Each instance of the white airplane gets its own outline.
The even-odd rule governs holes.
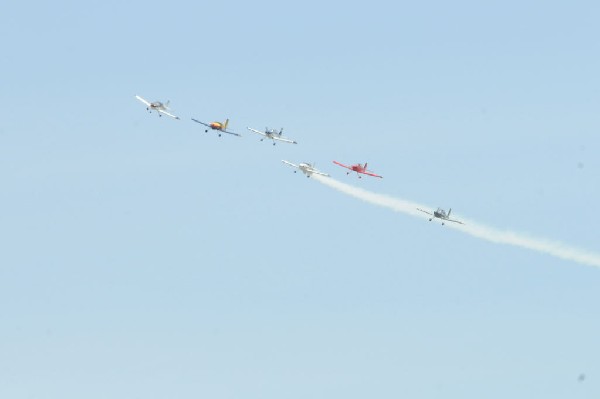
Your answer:
[[[141,97],[137,95],[135,97],[141,102],[145,104],[147,109],[151,114],[152,110],[158,112],[159,117],[163,115],[160,114],[164,114],[173,118],[179,120],[180,118],[168,112],[169,108],[169,100],[165,103],[159,102],[161,101],[150,102]]]
[[[309,177],[313,174],[321,175],[322,176],[328,177],[331,175],[318,171],[314,166],[314,164],[308,163],[301,163],[297,165],[292,163],[285,160],[282,160],[282,162],[288,165],[298,169],[304,173],[307,177]],[[294,169],[294,173],[298,172]]]
[[[282,137],[283,127],[278,132],[274,129],[270,129],[266,128],[264,132],[259,131],[249,127],[247,129],[262,136],[261,140],[262,142],[265,138],[273,140],[273,145],[275,145],[277,141],[285,142],[295,144],[297,144],[297,142],[293,140]]]
[[[442,220],[442,225],[444,225],[444,222],[447,221],[456,223],[461,224],[465,224],[462,222],[457,220],[451,219],[450,220],[451,208],[449,210],[447,214],[446,213],[442,208],[438,208],[437,210],[432,213],[428,211],[418,208],[416,209],[427,214],[431,216],[428,221],[432,221],[433,218],[438,218]]]

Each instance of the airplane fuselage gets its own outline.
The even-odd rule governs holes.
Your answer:
[[[360,164],[356,164],[358,165],[352,165],[351,168],[354,171],[358,173],[364,173],[366,169]]]
[[[439,208],[433,212],[434,217],[438,218],[442,220],[449,220],[450,210],[447,214],[446,211],[440,208]]]
[[[298,167],[307,177],[311,177],[315,171],[314,167],[310,164],[306,163],[302,163],[298,165]]]
[[[311,165],[303,163],[302,162],[299,166],[299,169],[305,174],[310,176],[312,173],[312,169]]]
[[[223,130],[223,124],[219,122],[212,122],[214,123],[210,123],[210,128],[216,130]]]
[[[273,139],[273,137],[277,135],[277,136],[281,136],[281,133],[274,130],[266,130],[265,133],[266,137],[272,139]]]

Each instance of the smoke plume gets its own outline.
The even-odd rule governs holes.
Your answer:
[[[556,257],[587,265],[600,267],[600,254],[568,246],[563,243],[536,238],[512,231],[500,230],[480,224],[474,221],[461,218],[464,224],[446,223],[448,227],[458,230],[470,235],[490,242],[516,246],[533,250]],[[314,179],[341,192],[369,203],[420,218],[428,216],[416,209],[431,209],[427,206],[406,200],[375,193],[340,182],[334,179],[313,174]]]

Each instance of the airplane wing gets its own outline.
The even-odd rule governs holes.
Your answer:
[[[233,132],[225,130],[222,130],[222,132],[226,133],[240,137],[241,137],[241,134],[240,134]]]
[[[348,166],[338,162],[334,160],[333,163],[345,168],[352,170],[352,168]]]
[[[311,173],[320,175],[326,177],[330,177],[330,175],[319,171],[315,169],[311,169]]]
[[[464,223],[460,221],[451,219],[446,219],[446,221],[455,222],[453,223],[463,224],[464,226]]]
[[[276,135],[274,135],[271,137],[275,140],[276,140],[284,142],[295,144],[297,144],[297,142],[293,140],[288,139],[283,137],[280,137]]]
[[[205,126],[210,127],[210,125],[206,123],[200,121],[193,118],[191,118],[191,120],[196,122]]]
[[[137,95],[135,97],[141,102],[145,104],[148,107],[152,106],[151,105],[151,103],[143,98]]]
[[[157,110],[157,111],[168,116],[178,120],[180,119],[179,117],[172,114],[164,110],[160,109]]]
[[[290,166],[297,168],[299,168],[299,166],[290,162],[286,161],[287,160],[282,160],[282,162]]]
[[[363,174],[375,177],[382,178],[383,178],[382,176],[375,174],[369,171],[365,171],[361,173],[363,173]]]
[[[433,213],[430,212],[419,208],[417,208],[417,210],[427,214],[433,216]]]
[[[253,132],[263,136],[266,137],[268,137],[265,133],[254,129],[249,127],[247,127],[247,129]]]

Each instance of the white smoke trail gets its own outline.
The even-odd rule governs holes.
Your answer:
[[[466,219],[461,219],[465,224],[446,223],[447,226],[461,231],[475,237],[495,243],[511,245],[529,249],[567,260],[587,265],[600,267],[600,254],[595,253],[571,247],[564,244],[526,236],[515,232],[498,230]],[[428,209],[429,207],[409,201],[375,193],[340,182],[333,179],[316,175],[312,175],[316,180],[339,191],[364,201],[416,217],[426,217],[426,215],[417,210],[417,208]]]

